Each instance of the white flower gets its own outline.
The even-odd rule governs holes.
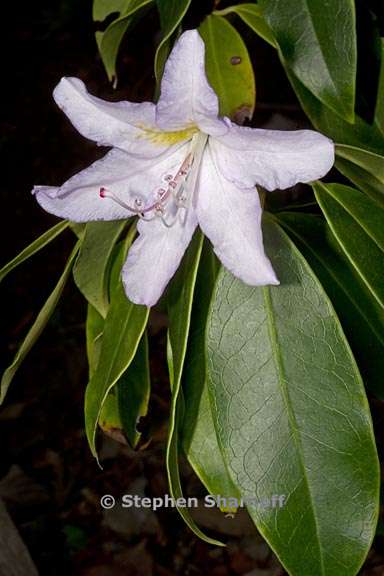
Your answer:
[[[234,275],[251,285],[279,284],[263,248],[260,199],[255,185],[259,184],[268,190],[288,188],[298,182],[309,182],[325,175],[334,163],[334,148],[332,142],[321,134],[307,130],[289,132],[246,128],[234,124],[227,118],[218,118],[218,98],[207,81],[204,63],[204,44],[196,29],[182,34],[173,49],[166,64],[158,103],[107,102],[88,94],[83,83],[76,78],[63,78],[54,91],[54,99],[82,135],[112,149],[100,160],[71,178],[59,188],[40,186],[34,188],[37,200],[46,211],[75,222],[123,219],[134,215],[140,216],[138,227],[139,236],[131,247],[121,274],[128,298],[133,302],[150,306],[156,303],[176,270],[198,224],[210,240],[219,259]]]

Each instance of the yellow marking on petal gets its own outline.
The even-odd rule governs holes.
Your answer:
[[[154,129],[139,125],[138,127],[144,132],[137,137],[144,138],[155,144],[171,146],[180,142],[190,140],[192,136],[200,131],[196,125],[192,125],[182,130],[176,131],[162,131]]]

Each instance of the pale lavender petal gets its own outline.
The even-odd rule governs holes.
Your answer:
[[[155,123],[155,105],[149,102],[139,103],[132,103],[127,101],[111,102],[100,99],[88,93],[83,82],[76,78],[63,78],[54,90],[54,98],[59,107],[63,110],[77,130],[84,136],[104,146],[112,146],[120,148],[132,154],[142,157],[153,157],[163,153],[170,144],[158,137],[158,129]]]
[[[264,251],[261,226],[261,218],[262,212],[258,193],[255,188],[239,188],[223,177],[219,171],[212,154],[211,145],[207,145],[202,161],[197,196],[195,200],[197,216],[201,228],[206,236],[211,240],[215,252],[225,267],[244,282],[251,285],[275,285],[279,283],[272,268],[271,264]]]
[[[122,272],[122,276],[127,296],[134,303],[149,306],[155,305],[163,293],[169,281],[176,271],[197,225],[196,215],[191,207],[184,224],[178,219],[172,228],[166,228],[159,218],[150,222],[140,221],[138,225],[139,236],[130,248],[127,259]]]
[[[299,182],[310,182],[322,177],[330,170],[334,162],[334,146],[331,140],[319,133],[311,130],[285,131],[256,129],[239,126],[228,121],[230,128],[227,133],[212,140],[212,151],[217,165],[222,174],[229,180],[238,186],[246,188],[258,184],[268,190],[283,189],[290,187]]]
[[[190,30],[183,33],[176,43],[166,63],[161,84],[161,93],[156,109],[156,117],[157,125],[165,130],[180,130],[192,125],[196,125],[204,132],[208,134],[224,134],[228,129],[226,124],[221,120],[217,118],[219,110],[218,98],[208,82],[205,70],[205,50],[204,43],[197,30]]]
[[[171,153],[167,153],[153,159],[139,159],[117,149],[110,150],[103,158],[72,177],[60,187],[36,186],[33,191],[39,204],[47,211],[60,217],[76,222],[84,222],[96,220],[112,220],[128,218],[133,214],[110,198],[100,196],[100,189],[105,188],[108,194],[113,194],[128,205],[133,206],[136,197],[142,199],[144,203],[152,202],[156,197],[158,189],[166,186],[165,176],[176,173],[188,152],[188,143]]]

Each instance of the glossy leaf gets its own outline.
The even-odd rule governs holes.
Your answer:
[[[332,301],[357,361],[365,382],[372,392],[384,400],[384,387],[383,383],[384,365],[384,312],[372,297],[370,293],[341,250],[329,227],[322,217],[316,215],[293,213],[279,213],[277,217],[278,221],[288,233],[315,273]]]
[[[122,240],[116,244],[112,253],[111,260],[112,260],[109,277],[109,299],[111,300],[115,291],[119,289],[121,273],[127,255],[126,250],[126,241]],[[129,231],[129,235],[133,234],[135,230],[131,229]]]
[[[354,125],[348,123],[330,109],[325,106],[315,97],[311,93],[296,77],[282,59],[283,64],[287,75],[294,90],[305,112],[315,127],[336,142],[353,146],[360,147],[378,154],[384,154],[384,141],[381,132],[375,124],[371,125],[366,122],[356,115]]]
[[[334,310],[323,289],[304,259],[283,231],[274,222],[266,222],[264,229],[265,246],[281,284],[275,287],[249,287],[224,270],[219,275],[207,329],[209,389],[216,430],[229,473],[244,498],[248,500],[248,510],[261,534],[265,537],[291,575],[355,576],[364,560],[374,535],[378,511],[379,469],[368,405],[360,376]],[[285,495],[285,504],[279,508],[278,495]]]
[[[69,227],[78,239],[82,240],[84,236],[86,227],[86,223],[81,223],[73,222],[69,221],[68,223]]]
[[[104,32],[96,31],[96,38],[99,51],[110,82],[115,79],[115,87],[117,82],[116,63],[119,49],[123,38],[129,27],[132,27],[143,14],[145,8],[149,7],[153,2],[153,0],[131,0],[121,4],[125,4],[119,17],[114,20],[106,29]]]
[[[148,319],[149,309],[143,306],[134,305],[127,298],[121,281],[112,296],[105,322],[99,360],[96,371],[91,378],[86,389],[85,402],[85,424],[87,437],[92,453],[97,457],[95,442],[97,425],[103,404],[110,391],[114,386],[133,360]],[[127,238],[127,247],[133,239],[134,231],[132,227]]]
[[[86,338],[87,356],[89,368],[89,377],[90,379],[96,369],[98,363],[105,320],[93,306],[88,302],[86,324]],[[124,241],[120,241],[114,246],[111,257],[111,264],[109,278],[109,298],[119,287],[121,271],[126,255],[126,246]],[[129,234],[134,234],[132,229]]]
[[[116,393],[116,389],[112,389],[108,395],[102,407],[98,423],[103,432],[119,440],[124,438],[123,431],[123,426],[119,408],[118,397]]]
[[[211,15],[206,17],[200,26],[199,31],[205,43],[206,51],[205,62],[208,79],[212,87],[218,95],[220,104],[220,115],[229,116],[241,123],[246,119],[251,119],[253,114],[256,96],[255,91],[255,80],[252,66],[247,49],[240,35],[232,25],[220,16]]]
[[[252,30],[272,46],[277,47],[275,39],[272,32],[263,16],[260,6],[256,4],[248,3],[231,6],[221,10],[217,10],[213,12],[214,15],[223,16],[234,14],[238,15]]]
[[[384,309],[384,286],[382,280],[382,272],[384,268],[384,209],[358,190],[339,184],[325,184],[318,182],[313,185],[316,197],[332,231],[349,260],[358,274],[365,283],[371,294]]]
[[[182,383],[186,408],[182,426],[182,439],[184,451],[192,467],[210,494],[223,496],[225,498],[239,498],[238,493],[227,472],[218,442],[212,416],[207,387],[205,364],[204,336],[209,306],[218,269],[217,261],[210,246],[205,241],[197,276],[185,364]]]
[[[145,333],[140,342],[135,355],[130,365],[107,396],[102,408],[98,422],[103,431],[111,435],[119,436],[120,441],[125,435],[132,447],[136,448],[141,436],[137,429],[137,425],[141,417],[147,415],[150,392],[150,379],[147,337]],[[90,379],[96,371],[100,355],[105,321],[95,309],[88,303],[88,309],[86,327],[87,351]],[[115,278],[111,281],[112,293],[118,289],[118,280],[122,265],[125,247],[120,245],[120,249],[116,251],[116,256],[111,273]]]
[[[338,171],[351,181],[354,184],[366,193],[379,205],[384,209],[384,199],[382,185],[373,174],[370,173],[350,161],[339,158],[337,158],[335,164]]]
[[[18,350],[11,365],[4,371],[0,385],[0,404],[3,402],[9,387],[14,376],[17,371],[31,349],[38,339],[45,328],[57,305],[70,275],[74,261],[76,257],[80,246],[80,242],[78,242],[72,252],[67,262],[63,272],[58,282],[39,313],[37,317]]]
[[[353,0],[335,0],[331,3],[326,3],[315,0],[261,0],[259,4],[283,55],[285,61],[299,80],[323,103],[349,122],[353,122],[354,116],[356,65],[357,57],[355,23],[355,10]]]
[[[138,430],[137,426],[141,418],[147,414],[150,395],[150,378],[147,336],[145,332],[141,339],[135,355],[131,363],[128,368],[120,378],[116,387],[116,393],[121,424],[131,446],[135,448],[140,440],[141,434]]]
[[[25,248],[13,259],[0,269],[0,282],[15,268],[37,253],[46,246],[68,227],[68,221],[62,221],[51,228],[44,233]]]
[[[179,471],[179,431],[181,419],[182,398],[181,393],[181,381],[184,365],[191,319],[191,313],[196,277],[202,249],[203,236],[199,230],[194,236],[175,278],[172,282],[167,297],[168,306],[169,324],[167,350],[169,373],[172,394],[166,454],[166,462],[169,486],[171,496],[176,499],[183,497]],[[221,545],[220,542],[206,536],[195,523],[186,508],[178,507],[178,511],[186,523],[196,535],[208,543]]]
[[[86,341],[87,355],[89,370],[90,379],[96,370],[99,358],[103,331],[105,320],[92,305],[88,303],[86,323]]]
[[[77,286],[87,300],[94,306],[101,316],[105,317],[107,313],[109,303],[108,294],[108,273],[111,255],[116,242],[126,225],[126,221],[101,222],[91,222],[87,224],[85,234],[77,261],[74,268],[74,279]]]
[[[110,15],[116,13],[123,13],[131,3],[131,0],[93,0],[93,20],[96,21],[102,22]]]
[[[156,0],[160,19],[162,37],[157,49],[155,57],[155,65],[154,65],[157,82],[159,82],[163,73],[163,69],[169,50],[170,45],[169,41],[172,35],[177,29],[188,9],[191,3],[191,0]]]
[[[336,150],[337,158],[336,167],[354,183],[384,207],[384,156],[378,155],[361,148],[345,145],[337,145]]]

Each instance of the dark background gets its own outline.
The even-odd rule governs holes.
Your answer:
[[[164,444],[169,401],[167,373],[164,359],[165,331],[161,316],[151,320],[151,363],[153,394],[149,427],[156,432],[147,450],[136,452],[106,436],[100,444],[104,470],[99,469],[89,452],[83,428],[83,396],[87,378],[84,337],[85,303],[70,282],[60,303],[46,330],[14,379],[6,402],[0,411],[0,493],[41,575],[117,576],[122,575],[237,575],[264,576],[285,574],[244,513],[233,521],[206,509],[198,511],[198,523],[229,543],[226,549],[214,548],[200,541],[186,528],[176,512],[171,510],[134,512],[125,510],[102,511],[99,497],[107,492],[118,498],[122,493],[161,495],[168,492],[164,469]],[[119,61],[119,85],[115,92],[109,85],[95,45],[90,0],[47,0],[7,5],[1,37],[2,60],[1,201],[1,266],[32,240],[57,221],[38,206],[29,192],[34,184],[57,185],[105,153],[79,135],[52,102],[52,90],[63,75],[80,76],[92,93],[110,100],[126,99],[140,101],[153,98],[154,82],[152,67],[159,26],[155,10],[124,40]],[[1,315],[0,368],[4,369],[11,360],[19,344],[56,282],[74,243],[74,235],[68,230],[37,256],[13,272],[1,285]],[[246,29],[241,27],[254,59],[257,82],[257,107],[254,124],[294,128],[306,126],[307,122],[280,68],[275,53]],[[379,554],[379,541],[369,556],[363,575],[384,575],[384,558]],[[182,463],[185,490],[192,495],[205,494],[187,465]],[[195,2],[195,9],[188,15],[187,26],[197,26],[204,13],[201,7],[209,4]],[[298,188],[293,197],[308,193]]]

